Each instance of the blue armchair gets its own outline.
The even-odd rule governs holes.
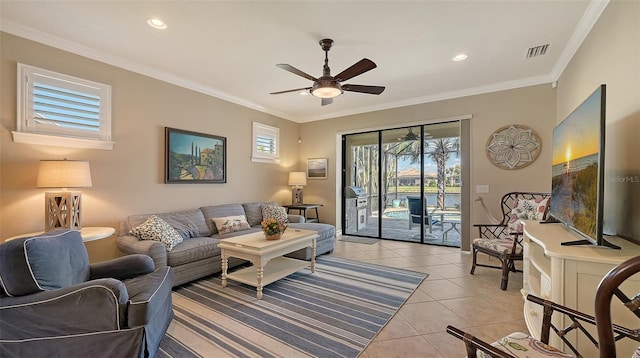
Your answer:
[[[144,255],[131,255],[91,265],[79,231],[57,231],[34,237],[11,240],[0,245],[0,357],[25,357],[48,356],[71,357],[154,357],[173,315],[171,296],[173,277],[170,267],[156,269],[151,258]]]

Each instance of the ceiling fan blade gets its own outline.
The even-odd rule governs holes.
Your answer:
[[[321,101],[321,105],[323,106],[328,105],[332,103],[333,103],[333,98],[322,98]]]
[[[292,66],[288,64],[277,64],[276,66],[282,69],[308,79],[312,81],[318,80],[314,77]]]
[[[380,94],[385,90],[385,86],[376,86],[362,85],[344,84],[346,85],[342,85],[342,89],[345,91],[357,92],[371,94],[379,95]]]
[[[269,93],[272,94],[280,94],[292,92],[296,92],[305,90],[309,90],[312,88],[310,87],[304,87],[306,88],[302,88],[287,90],[275,92]]]
[[[367,58],[363,58],[363,59],[353,65],[340,73],[334,77],[337,81],[342,82],[364,73],[377,67],[375,63]]]

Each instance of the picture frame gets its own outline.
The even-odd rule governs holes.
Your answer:
[[[328,169],[327,163],[328,163],[327,158],[311,158],[307,160],[307,179],[327,179]]]
[[[226,158],[227,152],[226,137],[165,127],[165,183],[169,184],[212,183],[226,183]]]

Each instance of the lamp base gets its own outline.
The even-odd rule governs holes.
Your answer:
[[[61,191],[63,192],[49,192],[45,193],[45,232],[46,232],[56,229],[72,229],[77,230],[81,229],[81,192]]]
[[[292,191],[292,204],[294,205],[298,205],[303,204],[303,193],[302,188],[293,188]]]

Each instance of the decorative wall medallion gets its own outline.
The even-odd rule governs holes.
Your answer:
[[[534,162],[540,154],[541,148],[541,142],[540,138],[535,131],[528,127],[520,125],[510,125],[498,129],[489,137],[486,147],[486,154],[491,163],[500,168],[510,170],[523,168]]]

